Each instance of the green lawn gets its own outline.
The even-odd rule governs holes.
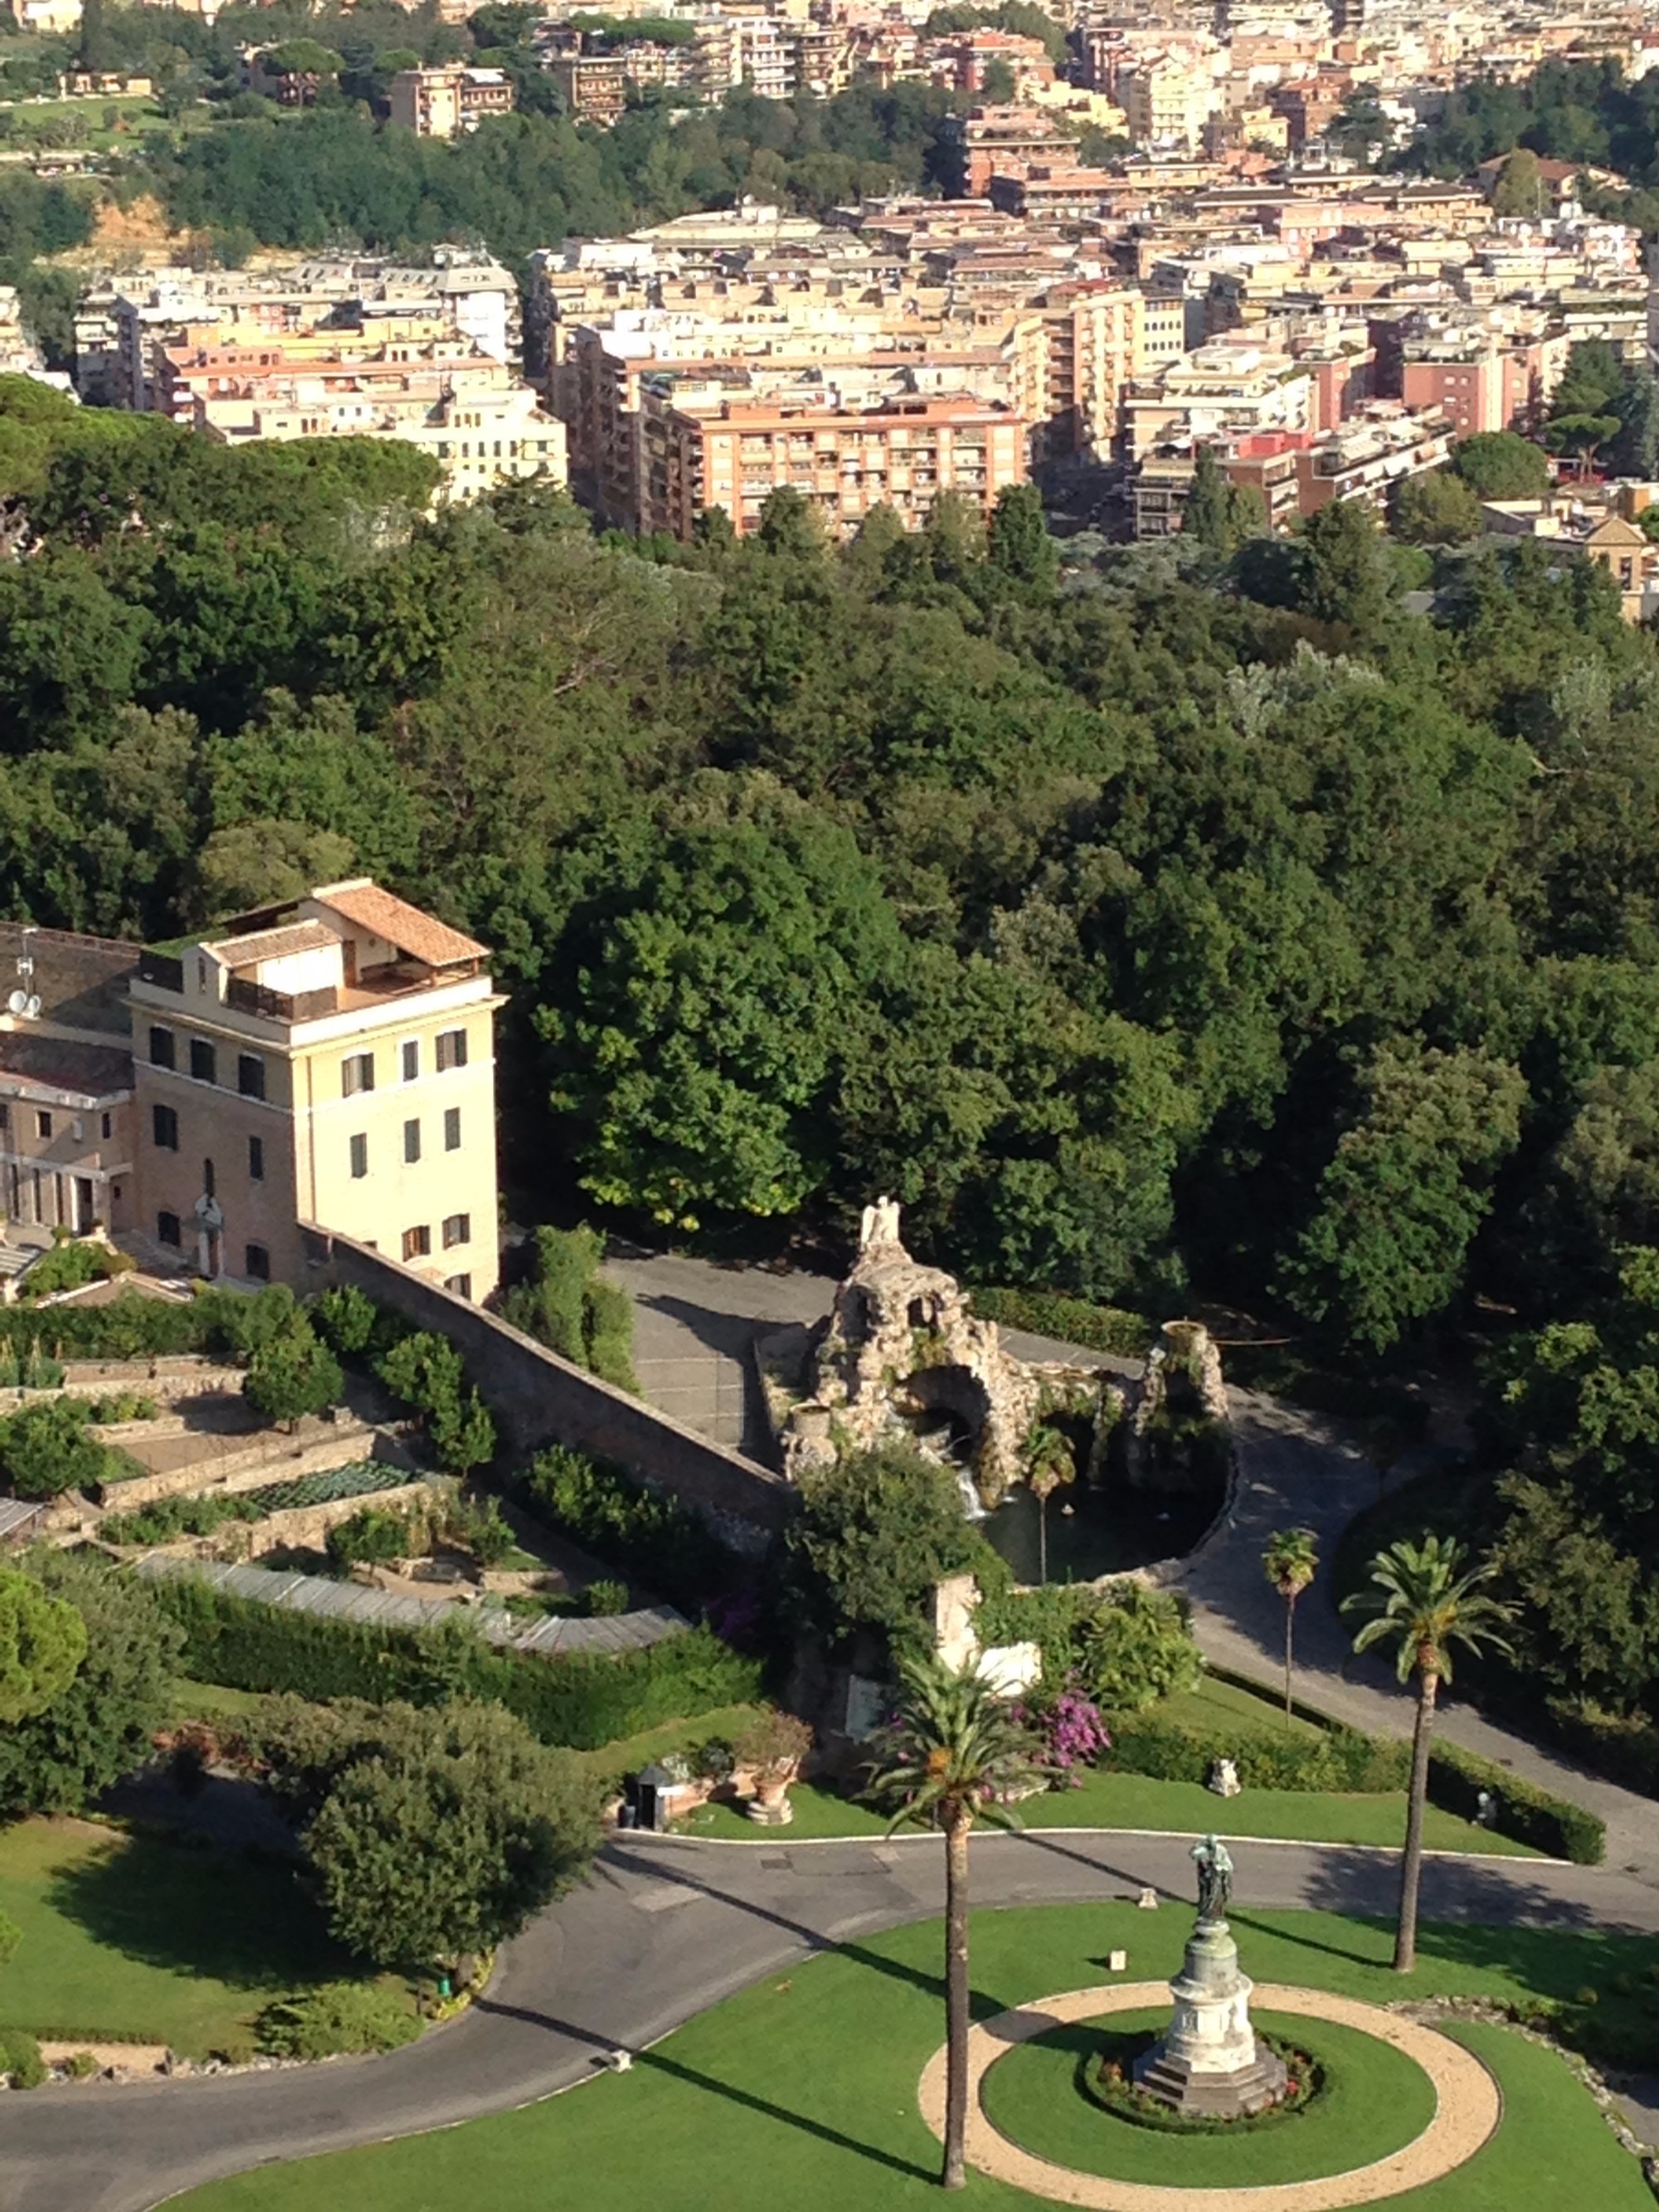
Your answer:
[[[0,2023],[50,2035],[162,2042],[197,2057],[246,2037],[247,2025],[266,2002],[316,1983],[353,1974],[354,1964],[328,1937],[319,1911],[301,1890],[295,1871],[76,1820],[28,1820],[0,1831],[0,1911],[23,1931],[15,1957],[0,1973]]]
[[[1241,1685],[1206,1673],[1194,1690],[1161,1699],[1156,1710],[1160,1719],[1202,1729],[1212,1729],[1220,1724],[1258,1735],[1267,1734],[1280,1739],[1288,1733],[1292,1738],[1317,1739],[1327,1732],[1317,1723],[1294,1713],[1287,1719],[1281,1704]]]
[[[693,1748],[715,1739],[729,1741],[738,1736],[765,1710],[761,1706],[745,1704],[712,1710],[692,1719],[674,1720],[577,1755],[589,1770],[605,1782],[619,1784],[622,1777],[649,1765],[672,1752]]]
[[[1200,1784],[1094,1771],[1077,1788],[1025,1800],[1018,1809],[1025,1827],[1139,1829],[1197,1835],[1213,1830],[1232,1837],[1401,1847],[1404,1840],[1405,1794],[1342,1795],[1254,1790],[1225,1802]],[[887,1820],[867,1808],[811,1785],[797,1785],[791,1793],[796,1817],[787,1832],[792,1838],[871,1835],[884,1832]],[[1537,1856],[1524,1846],[1431,1806],[1427,1810],[1425,1835],[1430,1849],[1510,1856]],[[703,1806],[683,1824],[687,1833],[732,1840],[778,1839],[728,1805]]]
[[[1000,2131],[1030,2152],[1064,2166],[1127,2181],[1207,2189],[1291,2182],[1364,2166],[1406,2147],[1431,2123],[1437,2107],[1434,2085],[1416,2062],[1377,2039],[1334,2023],[1263,2011],[1254,2015],[1260,2026],[1311,2053],[1325,2070],[1325,2089],[1305,2112],[1283,2114],[1260,2127],[1224,2136],[1163,2133],[1106,2112],[1085,2093],[1098,2064],[1103,2027],[1117,2036],[1138,2029],[1158,2031],[1169,2022],[1168,2003],[1154,2012],[1114,2014],[1109,2021],[1067,2026],[1011,2050],[990,2068],[982,2091],[985,2109]]]
[[[579,2093],[420,2138],[240,2175],[179,2199],[188,2212],[313,2212],[317,2204],[350,2204],[353,2212],[450,2212],[461,2204],[501,2212],[559,2212],[592,2197],[602,2176],[659,2212],[703,2212],[716,2196],[728,2212],[904,2212],[937,2203],[937,2148],[916,2112],[916,2081],[943,2034],[939,1923],[902,1928],[801,1964],[718,2006],[640,2057],[628,2075],[601,2075]],[[1408,1982],[1388,1971],[1390,1930],[1328,1915],[1243,1911],[1233,1915],[1247,1971],[1260,1978],[1324,1986],[1385,2002],[1413,1990],[1550,1995],[1646,1976],[1659,1961],[1659,1939],[1469,1927],[1425,1929],[1420,1967]],[[1500,2028],[1459,2030],[1499,2077],[1505,2116],[1495,2137],[1460,2171],[1392,2202],[1413,2212],[1557,2212],[1565,2205],[1607,2212],[1653,2212],[1643,2176],[1559,2057]],[[981,1913],[973,1923],[973,1975],[981,2015],[1102,1979],[1106,1951],[1124,1946],[1135,1978],[1164,1978],[1177,1964],[1189,1917],[1103,1904]],[[1012,2208],[1035,2201],[975,2173],[963,2196],[970,2205]],[[580,2021],[582,1992],[572,1988],[562,2000]]]
[[[174,1705],[171,1721],[175,1727],[192,1719],[219,1721],[244,1717],[256,1711],[263,1701],[259,1694],[221,1685],[203,1682],[182,1676],[174,1678]]]

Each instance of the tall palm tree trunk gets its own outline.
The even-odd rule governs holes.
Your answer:
[[[947,2078],[944,2160],[941,2179],[945,2189],[960,2189],[965,2185],[965,2134],[968,2110],[968,2039],[970,2027],[968,1928],[969,1814],[965,1808],[948,1806],[944,1815],[946,1842],[946,1947]]]
[[[1435,1671],[1419,1668],[1419,1700],[1414,1730],[1405,1845],[1401,1864],[1400,1900],[1394,1966],[1397,1972],[1410,1972],[1415,1966],[1423,1838],[1431,1735],[1439,1677]]]
[[[1296,1598],[1294,1594],[1287,1594],[1285,1601],[1285,1706],[1286,1723],[1288,1727],[1292,1721],[1293,1625]]]

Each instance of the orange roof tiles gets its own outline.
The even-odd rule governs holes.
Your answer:
[[[434,968],[489,957],[488,948],[369,881],[319,887],[313,895],[319,903],[396,946],[401,951]]]

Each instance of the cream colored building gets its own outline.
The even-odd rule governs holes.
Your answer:
[[[135,1225],[144,1237],[207,1277],[304,1281],[301,1220],[350,1235],[467,1297],[485,1299],[499,1279],[493,1016],[504,1000],[494,989],[486,948],[364,878],[331,884],[175,947],[141,953],[130,985],[137,1164]]]

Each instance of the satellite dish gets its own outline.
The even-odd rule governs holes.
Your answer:
[[[23,1015],[28,1004],[27,994],[20,988],[12,991],[7,1002],[9,1011],[13,1016]]]
[[[38,1018],[42,1009],[42,1000],[39,996],[32,995],[27,999],[23,1011],[27,1018]]]

